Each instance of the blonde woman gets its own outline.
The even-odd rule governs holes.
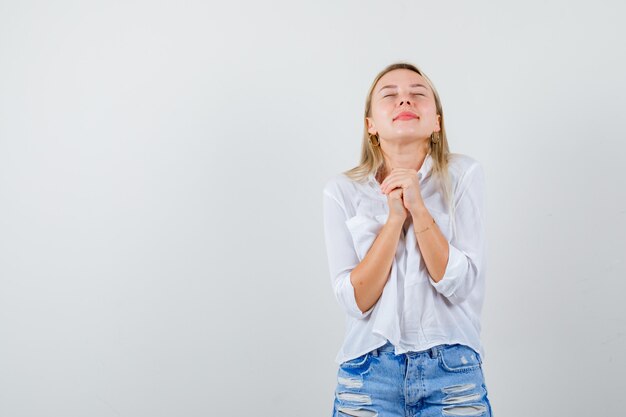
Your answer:
[[[391,416],[492,416],[483,373],[480,318],[485,288],[485,264],[484,172],[480,163],[469,156],[449,152],[441,103],[433,84],[419,68],[407,63],[396,63],[382,70],[372,83],[366,99],[361,160],[359,166],[330,178],[323,190],[325,235],[332,286],[337,300],[346,314],[346,338],[336,358],[339,368],[332,416],[386,417]]]

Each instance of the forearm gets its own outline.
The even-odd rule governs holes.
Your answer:
[[[355,291],[355,297],[357,305],[362,312],[369,310],[377,301],[381,295],[388,278],[397,248],[403,223],[398,221],[391,220],[384,225],[364,258],[351,272],[350,279]]]
[[[433,281],[438,282],[444,276],[449,254],[449,245],[446,238],[442,233],[437,224],[433,222],[433,218],[425,207],[412,213],[411,212],[417,244],[428,271]]]

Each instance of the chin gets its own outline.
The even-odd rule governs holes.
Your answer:
[[[407,142],[423,140],[424,139],[419,139],[424,137],[424,135],[419,133],[420,132],[397,132],[387,137],[387,140],[394,141],[400,141]]]

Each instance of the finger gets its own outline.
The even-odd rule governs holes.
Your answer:
[[[388,198],[393,199],[401,199],[403,195],[403,191],[401,188],[397,188],[393,190],[388,194]]]
[[[416,184],[419,188],[419,183],[418,179],[411,174],[407,174],[397,173],[392,177],[391,175],[387,178],[381,184],[381,189],[385,192],[395,187],[399,187],[406,188],[411,186],[411,184]]]
[[[398,181],[395,175],[391,174],[385,178],[381,184],[381,188],[384,191],[388,189],[389,189],[390,185]]]
[[[403,189],[401,188],[397,188],[393,189],[390,193],[390,194],[397,195],[401,195],[403,193]]]
[[[407,173],[403,173],[397,172],[398,173],[390,174],[385,178],[381,184],[381,188],[387,187],[392,183],[396,183],[399,181],[404,182],[404,180],[410,178],[405,174]]]
[[[389,180],[393,179],[395,176],[394,172],[390,172],[383,180],[381,183],[381,187],[382,186],[389,182]]]
[[[404,187],[404,185],[401,180],[392,180],[394,181],[390,181],[383,189],[383,192],[387,193],[393,190],[398,188],[403,189]]]

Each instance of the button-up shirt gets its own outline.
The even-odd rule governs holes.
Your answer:
[[[428,153],[417,174],[424,204],[449,244],[449,254],[444,276],[436,283],[430,276],[420,252],[412,222],[400,237],[389,275],[380,298],[369,310],[362,312],[356,304],[354,288],[350,280],[351,271],[362,261],[387,219],[389,210],[386,195],[381,192],[380,186],[373,173],[363,182],[354,181],[341,172],[329,179],[323,189],[324,232],[332,287],[336,299],[346,314],[346,330],[344,342],[334,361],[340,363],[359,356],[385,344],[388,340],[396,347],[395,354],[424,350],[439,344],[463,344],[472,348],[484,357],[484,352],[480,339],[480,319],[485,289],[486,246],[485,237],[484,203],[485,185],[482,165],[471,157],[461,154],[451,154],[448,170],[451,182],[455,210],[450,214],[436,175],[432,171],[432,157]]]

